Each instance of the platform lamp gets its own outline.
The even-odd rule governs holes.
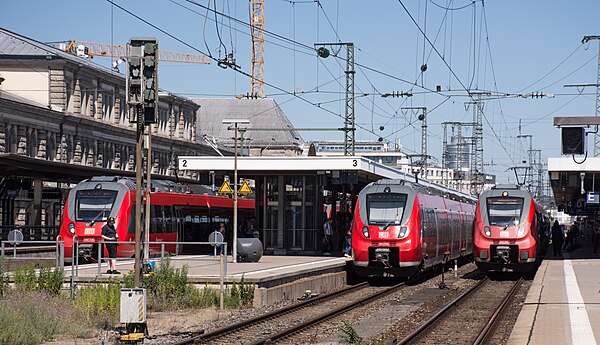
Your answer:
[[[237,147],[238,129],[238,125],[246,125],[250,124],[249,119],[223,119],[222,122],[225,125],[233,125],[234,131],[234,186],[233,190],[234,204],[233,227],[233,262],[236,263],[237,261],[237,235],[238,207],[238,181],[237,158]],[[228,129],[232,129],[229,126]]]

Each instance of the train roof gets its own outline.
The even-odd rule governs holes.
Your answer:
[[[413,188],[417,193],[442,196],[450,199],[464,202],[474,204],[477,199],[469,194],[464,193],[424,180],[414,181],[410,181],[402,179],[382,179],[371,183],[364,188],[371,186],[392,185],[404,185]]]
[[[481,193],[480,197],[484,198],[491,197],[499,197],[516,196],[525,198],[529,198],[533,199],[537,203],[538,203],[530,192],[526,189],[518,185],[510,184],[499,184],[494,186],[490,189],[486,190]]]
[[[208,195],[216,195],[216,194],[211,187],[203,185],[190,185],[182,184],[167,180],[151,179],[151,187],[153,192],[161,192],[182,193]],[[95,176],[82,181],[79,183],[118,183],[123,185],[130,190],[136,190],[136,179],[132,177],[120,176]]]

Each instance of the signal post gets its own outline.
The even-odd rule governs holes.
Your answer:
[[[142,276],[141,263],[143,258],[144,242],[148,239],[149,229],[143,229],[142,211],[143,179],[143,137],[146,126],[156,123],[158,108],[158,84],[157,80],[158,74],[158,42],[156,38],[143,38],[133,37],[128,44],[128,57],[126,86],[127,90],[127,101],[129,108],[129,120],[136,123],[136,181],[135,262],[134,266],[135,274],[135,288],[142,288]],[[149,145],[146,160],[147,164],[151,165],[151,149]],[[150,169],[147,169],[147,185],[150,186]],[[150,190],[147,190],[146,203],[150,202]]]

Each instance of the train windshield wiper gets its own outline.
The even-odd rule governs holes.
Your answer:
[[[104,214],[107,210],[108,209],[104,208],[88,223],[89,226],[93,226],[100,216]]]
[[[393,224],[397,225],[401,223],[400,222],[398,219],[394,219],[396,220],[390,221],[384,225],[383,230],[387,230],[388,227]]]

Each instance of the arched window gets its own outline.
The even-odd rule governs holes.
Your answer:
[[[50,161],[54,161],[56,157],[56,141],[55,134],[53,133],[49,133],[47,134],[46,145],[46,155],[45,159]]]
[[[16,128],[12,125],[7,125],[5,129],[5,152],[8,153],[17,153],[17,143]]]
[[[27,131],[27,140],[26,155],[33,158],[36,158],[37,154],[37,133],[35,129],[32,129]]]

